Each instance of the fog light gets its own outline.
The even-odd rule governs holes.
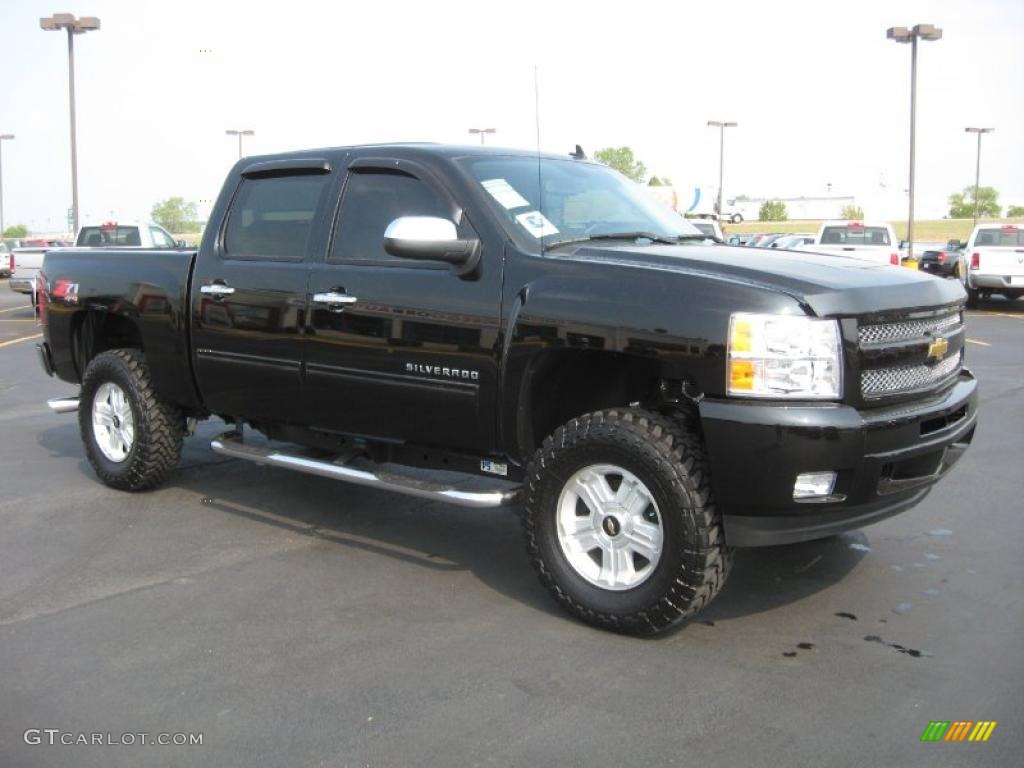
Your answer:
[[[818,499],[831,496],[834,488],[836,477],[836,472],[812,472],[798,475],[794,484],[793,495],[794,500]]]

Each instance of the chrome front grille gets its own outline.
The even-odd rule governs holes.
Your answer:
[[[962,314],[958,312],[942,317],[917,320],[909,320],[891,323],[861,326],[858,331],[860,345],[877,344],[926,338],[930,334],[946,332],[953,333],[953,328],[962,325]]]
[[[934,366],[923,364],[910,365],[890,368],[875,369],[863,371],[861,375],[861,388],[863,396],[868,398],[905,393],[928,388],[939,384],[959,371],[961,364],[961,354],[957,352]]]
[[[958,374],[962,366],[963,314],[957,309],[944,309],[918,316],[895,319],[888,322],[863,324],[857,327],[861,366],[860,381],[862,398],[871,400],[936,389]],[[933,342],[944,338],[948,345],[948,351],[939,362],[925,358]]]

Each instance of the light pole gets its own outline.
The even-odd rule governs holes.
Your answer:
[[[100,30],[100,20],[95,17],[76,18],[72,13],[61,13],[48,17],[40,18],[40,27],[45,31],[58,31],[64,28],[67,32],[68,47],[71,156],[72,184],[72,237],[76,236],[79,224],[78,205],[76,127],[75,104],[75,88],[73,42],[74,35]]]
[[[720,153],[718,193],[716,214],[718,220],[722,220],[723,187],[724,165],[724,132],[725,128],[737,127],[738,123],[734,122],[708,121],[707,124],[710,127],[718,127],[720,131]]]
[[[250,136],[254,135],[254,130],[248,129],[240,130],[228,129],[226,131],[226,135],[234,135],[238,137],[238,156],[240,160],[242,157],[242,136]]]
[[[974,203],[974,225],[977,225],[979,214],[979,200],[980,162],[981,140],[983,134],[993,132],[995,128],[989,128],[967,127],[964,132],[977,134],[976,178],[975,182]]]
[[[2,142],[5,140],[12,140],[16,137],[12,134],[0,134],[0,239],[2,239],[4,230],[3,205],[2,167]]]
[[[481,146],[485,143],[485,134],[496,134],[496,128],[470,128],[468,132],[471,134],[479,134]]]
[[[908,260],[913,258],[914,241],[913,232],[915,185],[915,160],[916,110],[916,88],[917,44],[919,39],[927,41],[936,41],[942,38],[942,30],[930,24],[919,24],[910,29],[903,27],[890,27],[886,33],[887,38],[899,43],[911,43],[911,84],[910,107],[910,140],[909,185],[908,189],[909,203],[907,235],[908,247]]]

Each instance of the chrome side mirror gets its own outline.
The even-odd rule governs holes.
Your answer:
[[[480,242],[476,239],[459,240],[455,223],[445,218],[422,216],[405,216],[394,220],[387,227],[384,237],[384,248],[387,253],[396,257],[449,263],[458,276],[468,276],[476,270],[480,259]]]

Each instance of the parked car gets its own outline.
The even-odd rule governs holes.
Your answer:
[[[796,246],[814,242],[814,234],[808,234],[798,233],[786,235],[777,239],[770,244],[771,248],[790,249],[795,248]]]
[[[1000,294],[1011,300],[1024,296],[1024,230],[1012,223],[1000,224],[987,223],[976,225],[968,239],[958,261],[960,278],[967,292],[967,307],[976,307],[980,298],[987,298],[994,294]]]
[[[171,234],[161,226],[154,223],[130,221],[126,222],[107,221],[101,224],[88,225],[81,227],[74,244],[81,247],[109,247],[114,246],[168,249],[187,247],[183,240],[175,240]]]
[[[753,235],[746,245],[752,247],[762,247],[762,244],[766,241],[770,242],[769,238],[776,238],[782,236],[783,233],[762,233]]]
[[[775,233],[760,238],[756,244],[756,247],[761,248],[767,248],[772,247],[775,242],[786,236],[785,233]]]
[[[21,247],[13,249],[9,257],[9,266],[11,274],[8,282],[9,288],[13,291],[28,295],[32,305],[36,306],[36,296],[37,274],[42,264],[45,253],[50,249],[46,247]]]
[[[882,264],[900,265],[901,261],[894,233],[890,224],[858,221],[828,221],[823,223],[813,242],[799,246],[796,249],[826,254],[842,255]]]
[[[621,632],[653,635],[699,613],[723,587],[735,547],[800,542],[863,526],[917,505],[967,448],[976,430],[977,382],[963,366],[963,289],[954,282],[845,259],[716,245],[619,173],[584,159],[486,147],[381,144],[241,158],[228,175],[198,250],[58,249],[47,253],[40,276],[41,366],[80,390],[50,404],[55,411],[77,411],[86,456],[103,483],[132,492],[157,486],[175,470],[189,423],[217,414],[234,426],[210,444],[221,455],[454,504],[484,509],[520,501],[528,557],[554,600],[583,621]],[[485,487],[448,484],[451,470],[478,475]],[[270,445],[245,440],[245,424],[271,438]],[[400,472],[395,465],[425,467],[431,479]]]
[[[10,251],[5,242],[0,242],[0,277],[5,278],[10,277],[13,270],[10,258]]]
[[[957,247],[951,247],[949,243],[935,242],[917,243],[914,247],[915,258],[918,270],[940,277],[954,277],[956,272],[956,266],[961,248],[957,242]]]
[[[748,245],[755,235],[751,234],[732,234],[726,239],[727,244],[734,245]]]

